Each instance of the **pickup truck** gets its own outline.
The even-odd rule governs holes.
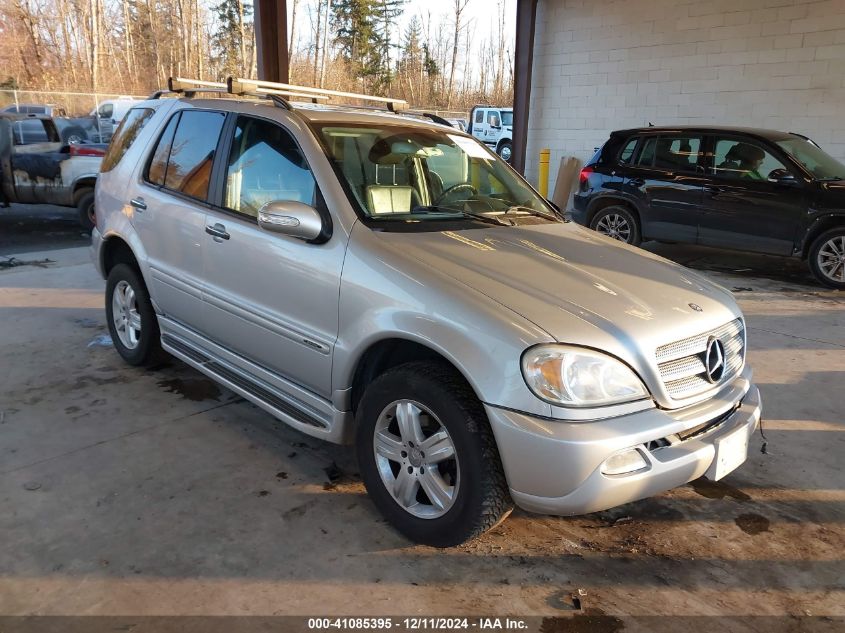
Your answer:
[[[94,188],[106,145],[85,143],[69,144],[63,143],[55,122],[49,116],[43,115],[0,113],[0,203],[47,204],[74,207],[78,210],[80,224],[89,231],[94,225]]]
[[[467,132],[494,150],[504,160],[510,164],[512,151],[513,108],[477,105],[471,111]]]

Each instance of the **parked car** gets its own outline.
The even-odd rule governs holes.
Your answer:
[[[45,115],[0,113],[0,187],[2,191],[0,201],[30,204],[53,204],[77,208],[80,222],[84,228],[91,229],[94,224],[94,187],[102,158],[105,152],[105,146],[92,144],[67,144],[62,141],[53,119]]]
[[[9,105],[3,108],[0,112],[6,113],[29,114],[40,114],[52,117],[68,117],[67,112],[64,106],[53,104],[33,104],[20,103]]]
[[[649,127],[613,132],[608,140],[581,171],[579,188],[574,197],[573,219],[604,234],[635,246],[647,239],[696,244],[805,259],[817,280],[828,287],[845,288],[845,165],[824,152],[816,143],[798,134],[747,128],[695,127]]]
[[[510,162],[512,150],[513,109],[487,106],[477,106],[473,107],[470,113],[468,133],[495,150],[506,162]]]
[[[131,107],[138,103],[137,99],[127,96],[122,96],[116,99],[101,101],[95,109],[91,111],[90,115],[102,141],[108,142],[117,127]]]
[[[458,130],[402,115],[287,102],[199,97],[150,99],[131,108],[109,147],[96,187],[97,225],[92,234],[91,258],[104,278],[107,322],[117,352],[131,365],[155,364],[163,349],[305,434],[335,442],[354,442],[362,478],[375,504],[393,526],[415,541],[443,547],[460,543],[497,525],[516,504],[532,512],[566,515],[594,512],[660,492],[705,475],[718,480],[742,464],[760,417],[760,397],[746,362],[745,320],[729,291],[678,265],[566,221],[518,175],[483,144]]]
[[[99,141],[99,136],[95,132],[93,125],[94,121],[92,118],[79,117],[75,118],[69,117],[66,108],[60,105],[52,104],[14,104],[4,107],[0,112],[5,113],[32,114],[44,115],[52,118],[59,132],[61,141],[68,144],[89,141]]]

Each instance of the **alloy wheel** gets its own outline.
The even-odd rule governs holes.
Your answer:
[[[624,216],[614,213],[610,213],[600,219],[596,225],[596,230],[601,233],[610,237],[627,243],[630,241],[631,233],[631,227],[628,221]]]
[[[127,281],[122,280],[115,286],[112,297],[112,316],[116,331],[121,343],[128,349],[132,350],[138,346],[141,335],[141,319],[134,289]]]
[[[458,461],[455,445],[447,429],[432,412],[419,403],[409,400],[399,400],[390,404],[382,411],[375,425],[373,443],[376,465],[383,484],[395,501],[407,512],[419,518],[436,519],[446,514],[453,505],[457,496],[460,484]]]
[[[845,282],[845,235],[838,235],[833,237],[823,244],[819,250],[817,256],[817,263],[819,268],[824,275],[832,281],[839,283]]]

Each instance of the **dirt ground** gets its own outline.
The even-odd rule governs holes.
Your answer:
[[[845,616],[845,473],[845,295],[814,286],[800,264],[685,247],[652,245],[648,248],[698,268],[735,292],[748,320],[750,361],[762,392],[765,438],[755,435],[748,462],[720,483],[701,480],[667,493],[605,512],[571,519],[539,516],[516,511],[501,527],[465,546],[444,551],[410,544],[383,522],[364,493],[350,451],[303,436],[175,360],[149,371],[125,366],[105,338],[102,284],[82,247],[20,255],[45,239],[17,239],[19,262],[49,257],[54,263],[0,269],[0,608],[0,615],[380,615],[601,615],[602,630],[636,630],[634,615]]]

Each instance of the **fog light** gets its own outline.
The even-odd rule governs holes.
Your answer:
[[[601,472],[607,475],[616,475],[625,474],[641,470],[647,468],[648,464],[638,449],[632,448],[616,454],[608,458],[602,465]]]

